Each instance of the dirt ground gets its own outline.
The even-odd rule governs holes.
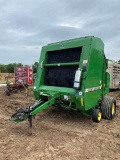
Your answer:
[[[84,160],[88,159],[93,160],[120,160],[120,92],[118,91],[109,93],[117,99],[117,112],[116,117],[112,120],[102,120],[101,123],[97,124],[92,121],[90,117],[86,117],[79,113],[78,112],[68,111],[58,108],[51,107],[39,113],[33,121],[33,135],[29,137],[28,130],[28,123],[27,121],[20,123],[14,123],[9,120],[9,118],[18,108],[25,107],[29,106],[35,102],[32,91],[29,92],[29,96],[25,98],[25,94],[23,93],[12,94],[10,97],[6,97],[6,95],[1,88],[0,95],[0,160]]]

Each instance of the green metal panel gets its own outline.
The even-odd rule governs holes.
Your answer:
[[[84,36],[83,38],[79,38],[68,40],[55,43],[50,44],[46,46],[45,46],[42,48],[43,52],[46,51],[44,52],[56,50],[60,50],[68,48],[73,48],[77,47],[91,44],[91,37],[87,37],[85,38]]]
[[[100,41],[96,38],[92,38],[91,46],[89,55],[88,60],[89,64],[88,62],[88,67],[86,76],[85,87],[85,94],[84,92],[85,104],[86,110],[87,110],[97,105],[99,100],[101,97],[101,95],[102,91],[100,86],[101,86],[102,82],[102,76],[104,65],[103,67],[104,55],[104,45],[102,41]],[[94,89],[96,87],[100,87],[100,89],[99,89],[92,91],[88,91],[87,93],[87,89],[91,88]]]

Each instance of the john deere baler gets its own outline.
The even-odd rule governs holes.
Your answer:
[[[32,116],[33,116],[49,106],[56,106],[56,107],[60,106],[64,108],[80,111],[84,114],[88,114],[92,115],[93,122],[100,122],[102,118],[108,119],[112,119],[115,115],[116,111],[116,101],[112,97],[104,96],[109,92],[109,88],[110,76],[106,71],[108,63],[104,54],[104,45],[101,39],[96,37],[83,37],[81,38],[73,39],[55,43],[50,44],[46,46],[42,47],[37,74],[34,86],[34,97],[39,101],[32,106],[19,110],[10,118],[14,121],[20,122],[28,118],[29,122],[32,122]]]

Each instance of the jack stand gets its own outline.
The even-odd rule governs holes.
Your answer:
[[[32,135],[32,116],[31,112],[28,116],[29,128],[29,135]]]

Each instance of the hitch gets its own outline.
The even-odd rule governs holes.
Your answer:
[[[29,114],[29,108],[22,108],[20,109],[14,114],[10,117],[10,121],[11,120],[15,122],[19,122],[24,121],[27,117],[28,112]],[[26,118],[25,119],[25,117],[26,117]]]

